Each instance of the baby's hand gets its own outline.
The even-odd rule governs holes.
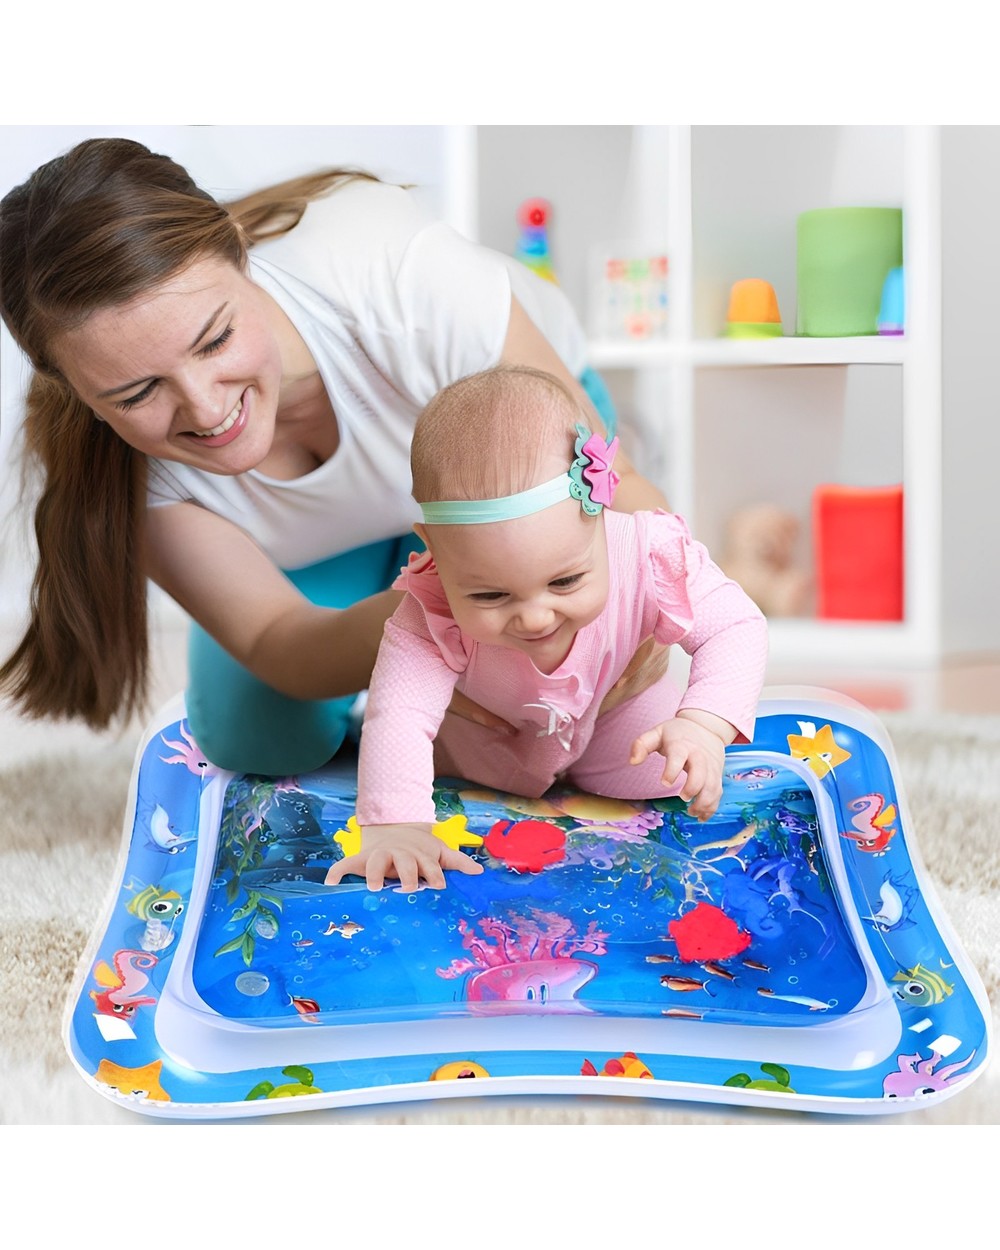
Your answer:
[[[445,889],[444,869],[453,869],[468,874],[477,874],[483,871],[482,865],[461,851],[452,849],[432,834],[430,824],[367,825],[362,831],[361,850],[357,854],[343,858],[331,867],[325,879],[327,885],[337,885],[346,874],[364,875],[369,889],[375,891],[382,889],[387,877],[397,877],[403,890],[417,890],[421,876],[430,888]]]
[[[729,723],[708,713],[690,712],[684,710],[676,717],[640,735],[631,746],[630,763],[637,765],[643,763],[653,751],[663,754],[665,762],[662,779],[665,785],[673,785],[682,771],[686,772],[686,779],[679,796],[688,803],[690,813],[701,821],[709,819],[716,811],[721,797],[726,745],[734,739],[736,731]]]

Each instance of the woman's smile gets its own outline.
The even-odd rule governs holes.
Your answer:
[[[203,446],[223,446],[235,440],[243,431],[246,427],[248,416],[247,391],[244,391],[234,409],[221,424],[206,432],[196,431],[191,431],[192,435],[200,440]]]

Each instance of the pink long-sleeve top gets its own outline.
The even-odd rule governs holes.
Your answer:
[[[738,585],[723,574],[680,517],[662,511],[627,514],[604,510],[609,566],[609,596],[603,613],[578,633],[564,662],[551,674],[542,674],[527,655],[514,649],[477,643],[462,632],[452,617],[434,562],[428,553],[413,557],[393,586],[408,593],[386,627],[370,686],[360,748],[357,817],[361,825],[433,821],[434,742],[455,688],[521,730],[514,739],[504,736],[503,747],[536,758],[547,742],[538,732],[558,725],[558,734],[548,739],[562,773],[581,757],[592,737],[600,703],[621,676],[640,644],[651,636],[660,644],[679,644],[692,658],[686,691],[659,719],[664,721],[686,707],[711,712],[735,726],[738,742],[751,741],[767,655],[766,623],[759,609]]]

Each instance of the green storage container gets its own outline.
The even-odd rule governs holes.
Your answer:
[[[843,207],[815,209],[800,214],[797,224],[797,334],[812,337],[876,335],[883,286],[890,271],[903,264],[902,209],[880,207]]]

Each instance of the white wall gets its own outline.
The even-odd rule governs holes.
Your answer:
[[[944,644],[946,652],[997,652],[1000,648],[1000,565],[994,504],[1000,494],[1000,374],[997,345],[1000,338],[1000,225],[996,208],[1000,200],[1000,126],[949,126],[942,129],[942,336],[943,406],[942,465],[946,503],[942,539],[943,556]]]
[[[0,196],[26,179],[34,169],[86,138],[105,136],[130,137],[170,156],[188,169],[197,183],[220,199],[230,199],[292,176],[332,165],[360,165],[388,181],[414,183],[430,209],[467,233],[474,218],[473,185],[465,166],[471,151],[471,135],[467,127],[417,126],[132,126],[8,126],[0,128]],[[5,328],[0,329],[0,627],[23,617],[31,566],[30,544],[23,523],[30,520],[17,505],[19,471],[15,453],[28,370]]]

